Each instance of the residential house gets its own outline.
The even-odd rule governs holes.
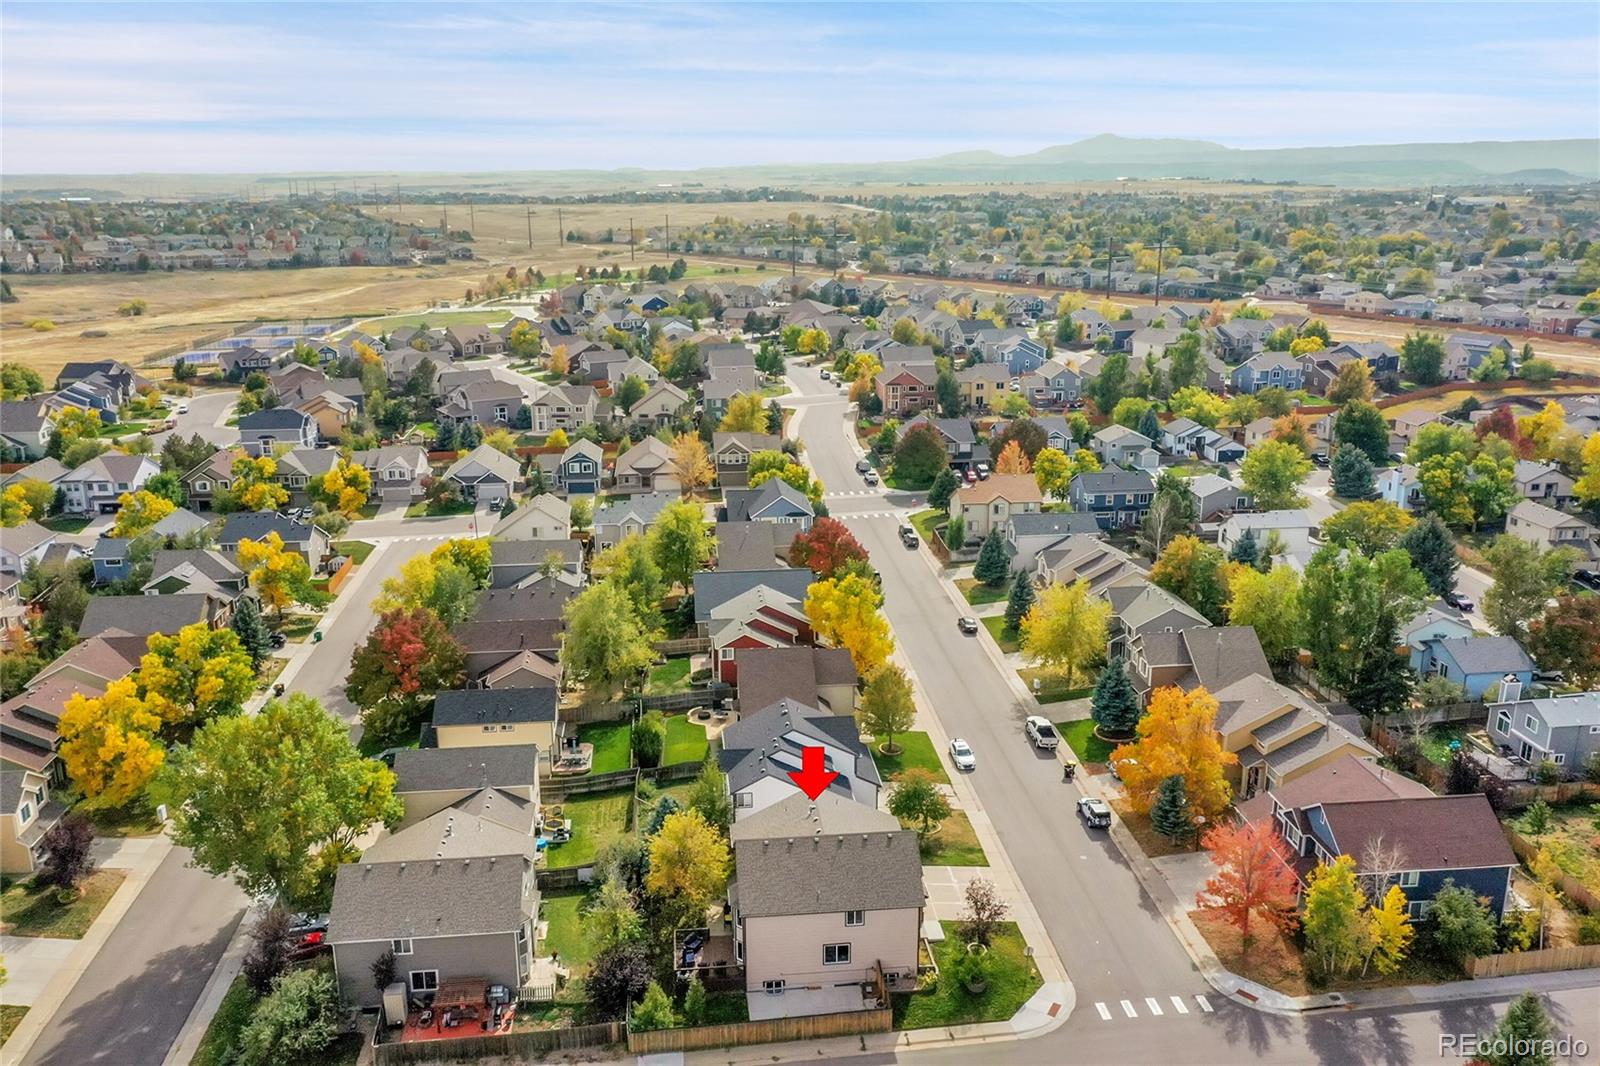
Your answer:
[[[1155,488],[1154,478],[1145,470],[1131,471],[1117,469],[1076,475],[1072,480],[1069,491],[1072,510],[1092,513],[1102,529],[1125,528],[1137,525],[1147,515]]]
[[[698,636],[708,637],[713,610],[755,588],[765,586],[782,595],[803,602],[816,576],[807,568],[794,568],[774,564],[763,570],[731,570],[701,571],[693,577],[693,600]]]
[[[762,382],[760,373],[751,367],[733,367],[719,371],[718,376],[700,384],[703,417],[718,423],[726,414],[734,397],[761,392]]]
[[[1162,426],[1158,444],[1162,451],[1170,455],[1179,456],[1194,455],[1196,443],[1208,428],[1188,418],[1177,418]]]
[[[925,412],[901,424],[898,434],[902,440],[915,426],[927,425],[933,428],[944,446],[951,465],[963,469],[974,460],[974,450],[977,442],[971,423],[964,418],[935,418]]]
[[[654,436],[646,437],[617,457],[613,469],[612,492],[622,494],[645,492],[680,492],[681,488],[671,447]]]
[[[813,506],[805,494],[780,478],[773,477],[756,488],[724,490],[725,505],[719,515],[719,520],[732,522],[755,521],[795,526],[797,532],[809,531],[814,521],[815,513]]]
[[[986,362],[993,361],[1006,366],[1012,377],[1019,377],[1040,368],[1048,358],[1050,352],[1035,339],[1025,335],[1010,337],[994,345],[984,356]]]
[[[581,581],[562,571],[557,571],[556,580],[527,581],[514,588],[490,588],[478,591],[472,616],[475,622],[514,622],[534,620],[554,621],[562,619],[566,605],[581,589]]]
[[[1147,582],[1147,571],[1141,562],[1123,550],[1105,542],[1098,534],[1072,534],[1038,553],[1033,572],[1033,579],[1037,585],[1074,584],[1080,580],[1086,582],[1091,594],[1110,600],[1112,588],[1128,586],[1143,587]]]
[[[935,406],[937,371],[932,361],[925,363],[889,363],[875,376],[874,385],[885,416],[904,417]]]
[[[1303,367],[1299,360],[1284,352],[1263,352],[1249,358],[1233,369],[1230,375],[1230,384],[1233,392],[1254,393],[1269,387],[1275,387],[1291,390],[1299,389],[1303,382]]]
[[[482,427],[485,432],[508,427],[517,416],[526,402],[522,388],[516,383],[495,379],[474,381],[454,387],[436,413],[439,421],[458,426],[472,424]]]
[[[1247,531],[1252,532],[1258,545],[1264,548],[1269,538],[1275,535],[1283,543],[1283,554],[1290,559],[1308,559],[1318,546],[1313,541],[1313,535],[1318,526],[1316,520],[1309,508],[1236,514],[1223,523],[1218,535],[1218,547],[1229,554]]]
[[[1104,594],[1112,609],[1108,625],[1108,657],[1127,655],[1130,646],[1148,633],[1168,634],[1199,626],[1210,626],[1209,621],[1191,606],[1159,586],[1145,582],[1119,582],[1109,585]]]
[[[924,894],[918,838],[891,815],[840,795],[825,792],[814,803],[796,792],[736,822],[731,832],[736,871],[729,887],[735,941],[734,956],[743,965],[749,1017],[762,1019],[868,1009],[862,992],[881,976],[889,989],[912,988],[917,980]]]
[[[602,488],[604,477],[604,452],[600,445],[586,438],[575,439],[563,452],[557,462],[556,483],[568,495],[598,495]]]
[[[126,538],[117,538],[108,536],[98,538],[90,554],[93,569],[95,585],[102,586],[124,579],[129,574],[129,563],[128,552],[131,541]],[[3,542],[3,535],[0,535],[0,542]],[[1,552],[4,545],[0,545]]]
[[[435,696],[431,729],[437,747],[442,749],[471,748],[511,745],[535,745],[544,761],[558,748],[564,731],[557,714],[558,692],[554,685],[528,688],[475,688],[441,691]]]
[[[0,401],[0,445],[10,449],[23,460],[31,461],[43,458],[54,433],[55,415],[41,398]]]
[[[723,571],[758,570],[769,569],[777,565],[778,557],[786,554],[778,536],[782,529],[778,523],[745,520],[737,522],[717,522],[715,528],[715,568]]]
[[[784,701],[841,715],[851,715],[856,711],[858,675],[848,650],[801,645],[765,647],[746,647],[736,650],[734,660],[738,702],[741,708],[762,709]]]
[[[1464,687],[1466,699],[1481,699],[1489,689],[1514,676],[1524,687],[1532,683],[1536,665],[1518,642],[1511,636],[1467,636],[1438,639],[1422,639],[1412,643],[1411,663],[1414,670],[1423,675],[1442,677]]]
[[[442,477],[455,485],[464,499],[482,504],[501,505],[514,494],[522,479],[520,460],[488,445],[480,445],[447,467]]]
[[[1033,420],[1046,434],[1045,446],[1065,452],[1068,456],[1072,456],[1079,448],[1070,426],[1064,416],[1055,414],[1038,415]]]
[[[231,618],[231,599],[207,591],[166,595],[95,596],[91,598],[79,628],[79,636],[85,639],[105,633],[146,637],[155,634],[174,634],[186,626],[202,623],[214,629],[227,625]]]
[[[1407,462],[1380,471],[1375,481],[1378,499],[1392,503],[1406,510],[1415,510],[1423,504],[1419,469]]]
[[[649,492],[613,501],[598,508],[593,515],[593,541],[595,551],[602,551],[619,543],[629,535],[646,533],[665,509],[680,500],[680,494],[676,490],[669,492]]]
[[[956,376],[964,403],[974,412],[984,412],[997,408],[1007,394],[1011,375],[1007,367],[996,363],[977,363],[956,372]]]
[[[293,409],[307,415],[313,420],[318,437],[325,441],[338,441],[359,417],[359,405],[349,398],[330,390],[323,390],[295,404]]]
[[[671,425],[691,406],[693,401],[681,388],[669,381],[662,380],[654,383],[642,399],[637,402],[628,414],[628,419],[632,422],[655,428]]]
[[[547,567],[556,567],[556,577],[572,583],[581,583],[584,579],[582,542],[572,539],[534,540],[495,540],[490,543],[491,554],[490,589],[510,589],[528,587],[544,580]]]
[[[140,589],[144,596],[202,592],[214,595],[231,604],[248,589],[248,574],[231,560],[217,551],[206,549],[161,549],[152,559],[151,577]]]
[[[1574,499],[1575,481],[1554,464],[1527,460],[1517,460],[1514,478],[1519,494],[1525,498],[1559,510],[1568,507]]]
[[[395,794],[405,806],[403,816],[392,832],[397,835],[406,829],[445,810],[460,809],[463,802],[473,799],[491,804],[506,803],[508,810],[529,805],[536,810],[539,799],[538,761],[540,753],[536,744],[441,748],[403,749],[394,752]]]
[[[1031,406],[1037,408],[1062,407],[1076,404],[1081,395],[1082,378],[1079,372],[1061,359],[1050,359],[1045,361],[1034,370],[1022,376],[1019,389]]]
[[[782,441],[777,435],[742,432],[718,432],[713,433],[712,458],[715,464],[718,483],[723,489],[748,487],[748,469],[751,458],[758,452],[780,450]]]
[[[315,448],[319,438],[318,423],[308,413],[291,408],[277,407],[255,411],[242,417],[238,424],[242,446],[253,456],[271,456],[280,444],[292,448]]]
[[[210,509],[219,493],[230,491],[234,480],[233,469],[239,459],[249,457],[243,448],[234,447],[219,450],[181,477],[190,506],[202,509]]]
[[[1506,518],[1506,532],[1542,549],[1564,547],[1574,550],[1581,563],[1596,558],[1596,528],[1583,519],[1563,513],[1545,505],[1528,500],[1521,500],[1511,509]]]
[[[470,621],[459,623],[452,628],[452,634],[464,649],[466,673],[469,684],[486,684],[489,677],[503,677],[508,671],[521,676],[550,676],[549,685],[554,688],[560,675],[557,663],[562,640],[563,623],[558,620],[526,619],[511,623]],[[549,664],[549,671],[542,671],[528,665],[529,654]],[[517,687],[502,681],[497,687]],[[526,682],[520,687],[537,687]]]
[[[0,476],[0,488],[8,487],[23,481],[38,480],[54,486],[70,471],[58,460],[50,457],[46,457],[32,462],[13,472]]]
[[[44,859],[42,844],[44,836],[66,814],[67,806],[53,797],[52,782],[48,774],[7,762],[0,763],[0,872],[13,876],[31,874],[38,870]]]
[[[40,562],[57,539],[57,534],[30,519],[13,526],[0,528],[0,574],[20,576],[25,572],[29,564]]]
[[[1270,670],[1254,629],[1250,627],[1189,626],[1180,630],[1159,630],[1149,627],[1129,641],[1127,651],[1129,677],[1142,702],[1147,702],[1155,690],[1174,685],[1187,692],[1202,687],[1214,694],[1243,679],[1259,675],[1270,679]]]
[[[108,452],[84,463],[67,474],[56,484],[63,503],[63,512],[76,515],[111,514],[119,510],[119,498],[124,494],[136,492],[151,478],[160,472],[160,465],[151,457]]]
[[[783,700],[759,711],[747,710],[723,731],[718,759],[734,800],[734,819],[736,824],[799,792],[789,772],[801,770],[803,749],[817,745],[824,749],[825,764],[838,774],[824,792],[876,809],[883,782],[867,746],[860,738],[855,718]]]
[[[1388,314],[1393,312],[1394,306],[1393,301],[1381,293],[1368,291],[1361,291],[1345,298],[1343,306],[1346,311],[1371,314]]]
[[[562,385],[549,388],[531,404],[532,426],[535,433],[546,434],[558,428],[571,431],[595,420],[599,397],[595,389],[587,385]]]
[[[1236,319],[1216,327],[1214,338],[1217,355],[1228,363],[1238,363],[1263,351],[1266,337],[1273,329],[1265,320],[1249,319]]]
[[[1159,362],[1165,355],[1167,347],[1181,340],[1184,331],[1172,328],[1159,328],[1147,326],[1136,331],[1131,338],[1131,358],[1136,365],[1143,365],[1145,360],[1152,358]]]
[[[1269,669],[1257,669],[1226,685],[1209,687],[1219,706],[1216,723],[1225,750],[1238,756],[1239,762],[1227,772],[1242,800],[1314,770],[1320,766],[1348,755],[1363,759],[1377,759],[1378,751],[1362,737],[1359,716],[1349,715],[1341,719],[1297,691],[1272,680]]]
[[[251,373],[264,373],[283,363],[288,357],[287,351],[275,349],[262,350],[246,345],[223,350],[218,357],[218,365],[225,379],[235,382],[242,381]]]
[[[1501,302],[1490,304],[1482,308],[1478,321],[1483,325],[1495,328],[1514,329],[1528,329],[1530,322],[1529,313],[1518,304]]]
[[[350,459],[368,471],[371,477],[373,496],[383,500],[416,500],[424,494],[424,480],[430,476],[430,468],[426,452],[418,445],[394,445],[353,452]]]
[[[738,680],[737,654],[748,649],[792,648],[813,645],[815,638],[803,606],[803,599],[763,586],[757,586],[712,607],[707,627],[716,679],[726,684],[736,684]]]
[[[1154,442],[1136,431],[1120,425],[1112,424],[1097,431],[1091,438],[1090,448],[1100,459],[1104,466],[1131,466],[1139,464],[1142,453],[1151,448]]]
[[[1004,533],[1006,547],[1012,571],[1033,570],[1039,554],[1068,537],[1098,537],[1100,528],[1092,513],[1064,512],[1019,512],[1011,516]]]
[[[1188,480],[1185,485],[1194,502],[1196,519],[1202,522],[1209,522],[1236,512],[1252,510],[1254,506],[1254,497],[1237,483],[1213,474],[1202,474]]]
[[[308,492],[311,479],[320,476],[324,476],[335,468],[341,459],[339,452],[330,448],[297,448],[278,456],[273,480],[289,490],[292,498],[300,502],[308,502]]]
[[[1442,367],[1443,377],[1449,381],[1465,381],[1493,353],[1498,352],[1506,361],[1508,368],[1514,366],[1516,354],[1511,342],[1503,336],[1473,333],[1456,333],[1446,336],[1444,344],[1445,355]]]
[[[1512,757],[1534,766],[1546,761],[1552,762],[1569,775],[1581,774],[1596,751],[1600,751],[1600,692],[1593,691],[1540,698],[1524,698],[1522,686],[1513,683],[1501,687],[1498,701],[1490,706],[1487,721],[1489,739]]]
[[[240,543],[246,539],[258,542],[263,541],[273,533],[277,533],[287,548],[295,551],[306,559],[313,575],[321,574],[331,553],[331,542],[327,534],[313,524],[296,520],[280,513],[263,511],[259,512],[238,512],[227,515],[218,534],[218,548],[236,556]]]
[[[967,542],[981,541],[993,529],[1005,536],[1014,517],[1039,513],[1042,509],[1043,497],[1033,476],[1021,474],[995,474],[985,480],[959,488],[952,498],[949,510],[951,518],[961,517]]]
[[[522,504],[510,513],[498,519],[491,533],[495,540],[565,541],[571,537],[571,507],[566,501],[550,493],[544,493]]]
[[[445,338],[456,359],[503,354],[506,349],[505,339],[481,324],[475,326],[449,326],[444,331]]]

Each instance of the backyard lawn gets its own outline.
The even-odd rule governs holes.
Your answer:
[[[1092,687],[1076,688],[1069,687],[1065,675],[1054,671],[1040,668],[1026,668],[1017,671],[1018,675],[1040,703],[1053,703],[1088,697],[1093,693]],[[1039,681],[1039,689],[1035,689],[1035,680]]]
[[[1020,650],[1020,644],[1015,634],[1008,635],[1005,630],[1005,619],[1003,614],[981,618],[980,622],[1003,653],[1012,653]]]
[[[357,565],[363,564],[377,547],[369,542],[351,540],[337,541],[333,543],[333,549],[341,555],[351,557]]]
[[[683,763],[704,763],[708,750],[708,743],[704,726],[691,720],[687,714],[672,715],[666,719],[667,733],[663,764],[667,766]]]
[[[551,868],[588,865],[606,845],[626,834],[630,826],[634,795],[632,787],[581,795],[546,805],[561,808],[560,817],[572,820],[572,838],[567,843],[549,846],[547,863]]]
[[[1006,586],[995,588],[973,578],[958,579],[955,583],[969,604],[979,606],[1008,600],[1009,591]]]
[[[993,935],[989,955],[991,968],[984,993],[971,995],[959,981],[946,979],[944,975],[959,953],[967,950],[957,922],[942,922],[946,938],[931,947],[941,972],[940,980],[932,990],[892,996],[895,1029],[916,1029],[1009,1020],[1043,984],[1042,979],[1032,960],[1025,955],[1025,943],[1015,923],[1002,923]]]
[[[956,809],[922,845],[921,852],[924,865],[951,866],[989,866],[987,858],[976,836],[973,826],[965,812]]]
[[[1068,722],[1056,723],[1056,728],[1072,750],[1080,763],[1106,763],[1115,745],[1103,740],[1094,734],[1095,723],[1091,718]]]
[[[881,752],[881,742],[874,738],[871,747],[872,755],[882,777],[886,781],[891,780],[906,769],[920,767],[931,772],[938,781],[949,783],[949,779],[927,733],[918,731],[895,735],[894,742],[903,750],[897,755],[887,755]]]
[[[631,765],[631,750],[630,746],[631,726],[628,721],[589,724],[578,727],[578,739],[580,743],[591,743],[594,747],[594,756],[590,773],[600,774],[629,769]]]
[[[79,532],[89,524],[91,519],[83,516],[69,515],[59,515],[45,519],[40,523],[43,527],[57,533],[70,534]]]
[[[1453,754],[1451,742],[1465,743],[1464,737],[1476,724],[1462,722],[1441,724],[1431,727],[1421,746],[1422,754],[1428,761],[1441,768],[1448,768]]]
[[[411,504],[404,513],[404,518],[413,518],[435,516],[453,516],[471,514],[474,510],[474,504],[470,501],[459,500],[440,506],[432,506],[426,500]]]
[[[34,880],[7,884],[0,896],[0,930],[11,935],[80,940],[124,880],[125,870],[100,869],[80,884],[80,897],[65,906],[57,902],[54,888]]]
[[[1507,821],[1517,832],[1535,846],[1548,848],[1558,865],[1592,892],[1600,895],[1600,849],[1597,845],[1596,806],[1592,799],[1581,799],[1577,802],[1550,806],[1551,819],[1550,828],[1544,833],[1536,836],[1526,825],[1525,815]]]
[[[575,977],[588,966],[595,952],[593,942],[583,933],[581,912],[588,896],[584,891],[576,889],[548,890],[541,895],[541,913],[548,925],[545,943],[545,952],[559,955],[561,962],[570,967]]]
[[[687,657],[670,659],[652,667],[647,682],[645,692],[650,695],[657,695],[686,692],[690,687],[691,659]]]

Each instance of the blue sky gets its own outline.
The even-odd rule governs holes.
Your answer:
[[[962,4],[436,5],[427,3],[130,5],[7,2],[0,12],[0,162],[6,173],[565,169],[904,159],[976,148],[1016,154],[1101,133],[1205,138],[1240,147],[1600,136],[1600,4]]]

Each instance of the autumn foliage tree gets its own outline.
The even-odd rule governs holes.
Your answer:
[[[671,444],[671,461],[673,472],[684,494],[689,495],[709,485],[713,479],[715,472],[705,445],[698,435],[685,433],[677,436]]]
[[[176,510],[176,505],[169,499],[141,489],[133,493],[124,493],[118,498],[119,509],[111,530],[111,536],[130,539],[136,537]]]
[[[1110,603],[1090,593],[1088,583],[1081,580],[1070,585],[1059,583],[1047,587],[1022,621],[1020,641],[1024,657],[1048,671],[1063,673],[1069,687],[1077,676],[1100,658],[1104,651],[1111,608]]]
[[[831,577],[852,561],[868,561],[868,553],[843,523],[831,517],[817,517],[809,531],[797,534],[791,545],[789,560],[792,566],[809,568],[819,577]]]
[[[1032,464],[1028,456],[1023,452],[1021,443],[1014,439],[1008,441],[1000,453],[996,461],[995,472],[999,474],[1025,474],[1032,473]]]
[[[1542,668],[1564,671],[1569,682],[1589,691],[1600,684],[1600,597],[1590,596],[1561,596],[1529,625],[1528,648]]]
[[[165,751],[157,736],[162,720],[139,695],[133,676],[112,682],[100,697],[88,697],[76,692],[67,702],[58,726],[62,741],[60,752],[69,774],[90,807],[121,807],[143,792],[165,760]]]
[[[870,676],[886,661],[895,646],[887,623],[880,610],[882,600],[880,591],[870,579],[858,573],[846,573],[816,582],[809,587],[804,606],[805,613],[817,635],[834,646],[848,649],[859,676]]]
[[[364,644],[354,654],[345,689],[347,699],[362,709],[365,728],[386,738],[401,738],[420,722],[422,713],[436,691],[458,687],[464,680],[465,655],[461,647],[437,616],[424,608],[416,607],[384,613]]]
[[[370,496],[372,484],[370,472],[364,467],[347,458],[341,458],[330,471],[311,480],[309,496],[313,499],[323,502],[331,509],[353,519],[358,516]]]
[[[176,635],[154,634],[147,639],[148,652],[142,657],[138,680],[148,707],[160,716],[165,726],[198,724],[217,715],[237,712],[255,688],[255,673],[251,656],[232,629],[213,629],[202,621],[182,628]]]
[[[948,466],[948,453],[937,429],[929,422],[917,422],[910,426],[894,447],[894,475],[908,484],[929,485],[940,472]]]
[[[1117,766],[1132,806],[1140,814],[1148,812],[1161,782],[1172,775],[1182,775],[1191,807],[1211,820],[1217,818],[1229,805],[1233,792],[1224,774],[1227,767],[1237,763],[1237,756],[1223,749],[1216,727],[1217,701],[1203,686],[1186,693],[1174,685],[1156,689],[1136,729],[1138,740],[1115,748],[1110,759]]]
[[[281,616],[285,608],[294,603],[317,603],[324,597],[312,586],[309,563],[300,553],[286,546],[278,532],[272,531],[259,541],[246,538],[240,541],[237,551],[238,564],[248,573],[250,583],[264,603]]]
[[[1196,895],[1197,908],[1218,915],[1239,930],[1242,942],[1247,949],[1252,939],[1252,923],[1258,920],[1273,928],[1287,932],[1297,924],[1297,881],[1288,847],[1268,822],[1259,822],[1236,825],[1226,820],[1206,832],[1201,842],[1217,870]]]

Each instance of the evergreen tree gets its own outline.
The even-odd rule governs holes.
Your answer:
[[[1396,711],[1406,705],[1416,681],[1407,659],[1393,654],[1367,655],[1359,665],[1352,683],[1344,694],[1350,705],[1365,716]],[[1398,625],[1387,614],[1379,620],[1373,643],[1374,648],[1393,647],[1398,639]]]
[[[1140,709],[1137,695],[1127,674],[1123,657],[1117,656],[1106,665],[1097,682],[1092,699],[1091,716],[1102,732],[1109,736],[1133,736],[1140,717]]]
[[[1175,774],[1162,781],[1151,809],[1150,815],[1152,828],[1175,843],[1187,837],[1193,830],[1193,818],[1187,798],[1184,776]]]
[[[953,468],[945,467],[935,478],[928,494],[928,506],[943,511],[948,509],[949,501],[961,483],[959,477]]]
[[[441,421],[437,426],[434,444],[434,449],[440,451],[448,451],[455,450],[457,441],[457,431],[454,423]]]
[[[1244,534],[1234,545],[1229,554],[1229,560],[1252,568],[1256,566],[1260,559],[1260,549],[1253,529],[1247,528]]]
[[[1014,578],[1005,613],[1005,628],[1013,632],[1018,630],[1022,621],[1036,601],[1037,597],[1031,577],[1026,570],[1019,570]]]
[[[1334,454],[1331,464],[1331,481],[1335,495],[1346,499],[1365,500],[1376,495],[1373,464],[1367,455],[1354,445],[1347,443],[1340,445]]]
[[[1010,569],[1004,548],[1004,542],[998,529],[991,529],[982,544],[974,569],[975,578],[992,588],[1000,588],[1009,576]]]
[[[1153,441],[1158,441],[1160,437],[1160,423],[1153,406],[1146,409],[1139,421],[1137,431],[1142,435]]]
[[[1549,1049],[1553,1035],[1551,1024],[1541,1001],[1535,993],[1527,992],[1512,1003],[1505,1016],[1491,1035],[1480,1039],[1480,1046],[1489,1050],[1478,1058],[1491,1066],[1552,1066],[1555,1060]]]
[[[231,623],[231,627],[246,651],[250,654],[253,665],[259,669],[261,661],[269,655],[271,650],[271,638],[261,614],[258,602],[254,594],[240,596]]]
[[[1430,514],[1413,525],[1400,537],[1397,546],[1407,552],[1415,568],[1424,577],[1432,594],[1441,596],[1455,589],[1456,574],[1459,564],[1454,538],[1438,515]]]

